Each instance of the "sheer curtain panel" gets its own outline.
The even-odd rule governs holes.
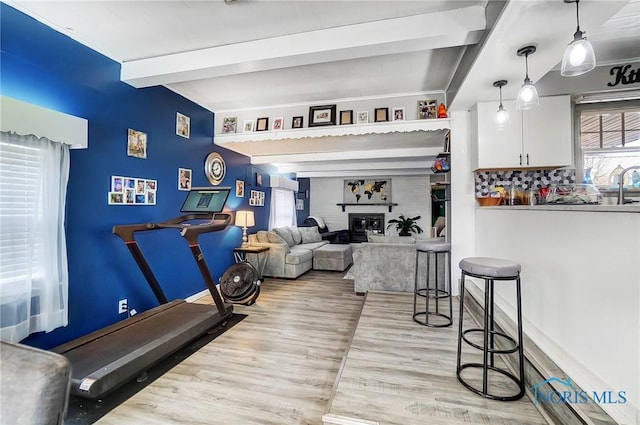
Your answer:
[[[272,188],[270,205],[269,230],[277,227],[296,226],[296,215],[294,193],[292,190],[276,188]]]
[[[0,136],[0,340],[18,342],[33,332],[48,331],[68,324],[68,275],[64,221],[66,191],[69,173],[69,145],[53,142],[47,139],[2,132]]]

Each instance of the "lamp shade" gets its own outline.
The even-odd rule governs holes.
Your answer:
[[[235,218],[235,225],[243,227],[250,227],[255,226],[254,214],[253,211],[237,211]]]
[[[501,103],[498,110],[496,113],[494,123],[496,129],[500,130],[504,129],[508,127],[510,122],[508,113],[504,108],[502,104]]]
[[[539,105],[539,99],[536,87],[529,81],[526,81],[520,89],[518,93],[516,104],[516,108],[519,110],[524,110],[533,108]]]
[[[596,67],[596,60],[593,48],[590,42],[585,38],[577,37],[569,45],[565,51],[562,62],[561,69],[561,76],[577,76],[590,71]]]
[[[495,116],[494,123],[496,130],[503,130],[509,126],[509,114],[504,108],[502,101],[502,87],[508,83],[507,80],[499,80],[493,83],[493,87],[498,87],[500,91],[500,101],[498,109]]]
[[[576,3],[576,16],[577,26],[573,41],[567,47],[564,54],[561,65],[561,75],[569,77],[581,75],[594,69],[596,65],[595,53],[591,44],[584,35],[580,28],[579,13],[579,0],[563,0],[567,3]]]
[[[528,75],[528,56],[536,52],[536,47],[532,45],[519,48],[516,55],[525,57],[525,62],[526,70],[524,82],[518,93],[516,103],[516,109],[521,110],[531,109],[539,105],[539,100],[537,90]]]

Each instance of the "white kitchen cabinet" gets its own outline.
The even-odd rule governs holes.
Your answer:
[[[475,105],[472,111],[473,127],[475,142],[473,147],[474,155],[474,169],[521,168],[547,168],[573,165],[571,104],[569,96],[540,97],[540,105],[533,109],[522,111],[515,110],[515,101],[503,101],[504,108],[509,112],[510,126],[501,130],[495,128],[494,119],[498,106],[498,102],[481,102]]]

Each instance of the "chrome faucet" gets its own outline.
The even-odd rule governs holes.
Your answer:
[[[628,202],[624,200],[624,195],[623,191],[624,181],[624,177],[627,172],[633,169],[639,169],[640,171],[640,165],[635,165],[627,168],[623,170],[619,176],[619,180],[618,185],[619,183],[618,197],[617,204],[619,205],[623,205]],[[629,201],[629,202],[633,202],[634,201]]]

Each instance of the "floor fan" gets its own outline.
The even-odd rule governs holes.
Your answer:
[[[222,276],[220,282],[220,291],[225,301],[236,304],[251,305],[257,300],[260,292],[260,278],[258,272],[249,262],[244,261],[232,265]]]

